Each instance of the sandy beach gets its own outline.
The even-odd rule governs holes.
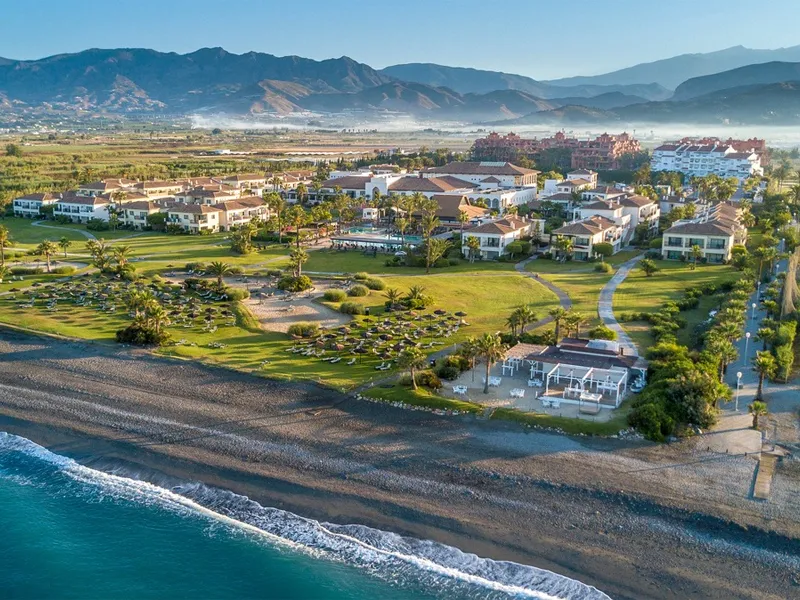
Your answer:
[[[22,435],[95,468],[150,480],[162,486],[195,480],[247,495],[260,503],[333,523],[357,523],[448,544],[479,555],[542,567],[595,586],[616,598],[790,598],[800,593],[800,471],[797,461],[778,467],[770,502],[755,502],[750,496],[755,464],[753,457],[711,453],[692,442],[662,446],[612,439],[575,438],[522,429],[519,425],[468,418],[448,418],[360,401],[309,384],[276,382],[194,363],[160,358],[136,349],[57,340],[0,329],[0,430]]]

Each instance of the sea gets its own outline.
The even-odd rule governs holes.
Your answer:
[[[509,562],[487,560],[435,542],[408,538],[362,526],[321,523],[286,511],[262,506],[244,496],[192,482],[166,489],[144,481],[91,469],[20,436],[0,433],[0,597],[18,599],[202,598],[207,599],[249,598],[302,599],[468,599],[521,598],[573,600],[608,599],[606,595],[586,584],[545,570]]]

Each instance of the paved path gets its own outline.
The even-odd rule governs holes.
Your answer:
[[[66,231],[76,232],[82,235],[88,239],[93,240],[98,239],[90,232],[85,230],[66,227],[57,226],[53,225],[45,224],[41,221],[34,221],[31,223],[33,227],[34,226],[51,229]]]
[[[639,356],[638,348],[621,326],[614,315],[613,308],[613,296],[618,286],[623,282],[633,268],[645,255],[639,255],[620,265],[616,273],[606,284],[601,290],[598,302],[598,313],[600,318],[605,325],[617,333],[619,343],[626,349],[626,353],[636,356]]]
[[[532,257],[515,264],[515,269],[519,274],[533,279],[555,293],[559,300],[560,306],[566,310],[572,308],[572,301],[567,293],[550,282],[530,272],[526,268],[528,264],[537,259],[533,258]],[[530,331],[550,323],[552,321],[552,317],[548,316],[529,326]]]

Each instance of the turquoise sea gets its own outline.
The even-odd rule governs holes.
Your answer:
[[[356,525],[340,526],[316,522],[281,510],[264,507],[242,496],[197,484],[188,484],[167,490],[148,483],[90,469],[20,437],[0,432],[0,597],[20,599],[62,598],[101,599],[130,598],[279,598],[294,599],[527,598],[592,599],[608,597],[579,582],[543,570],[512,563],[487,560],[429,541],[415,540]]]

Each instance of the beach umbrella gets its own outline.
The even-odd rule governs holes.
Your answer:
[[[436,315],[440,315],[439,316],[447,314],[447,311],[442,309],[438,309],[434,311],[435,316]]]

